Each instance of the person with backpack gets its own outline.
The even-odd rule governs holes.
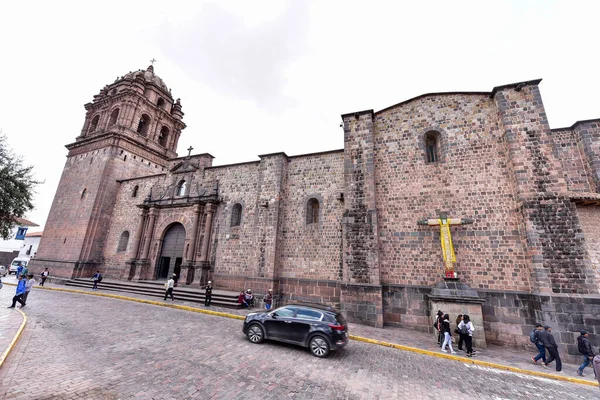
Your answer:
[[[467,357],[472,357],[477,354],[473,351],[472,342],[472,338],[474,330],[474,326],[470,320],[470,315],[464,314],[462,320],[458,326],[459,333],[464,340],[466,348]]]
[[[542,363],[543,368],[548,368],[548,364],[556,360],[556,371],[558,372],[562,371],[562,362],[559,355],[558,351],[558,347],[553,336],[551,332],[551,326],[545,325],[543,330],[538,332],[538,338],[543,344],[545,348],[549,353],[549,357],[546,361]]]
[[[453,350],[452,344],[451,331],[449,319],[449,315],[445,314],[443,317],[441,332],[443,332],[444,337],[444,341],[442,345],[441,350],[443,352],[447,352],[446,348],[447,344],[450,349],[452,355],[457,353]]]
[[[102,281],[102,276],[98,270],[96,273],[96,274],[93,275],[91,279],[93,280],[93,286],[92,290],[98,290],[98,286],[97,288],[98,283]]]
[[[545,348],[543,344],[538,337],[538,333],[543,330],[543,326],[538,323],[535,327],[530,333],[530,342],[537,346],[538,351],[538,355],[531,358],[532,362],[537,365],[537,363],[541,358],[543,363],[547,362],[546,361],[546,352]]]
[[[463,319],[463,314],[459,314],[456,319],[456,323],[457,327],[454,332],[458,335],[459,335],[458,347],[458,351],[464,351],[463,348],[464,338],[462,334],[460,332],[458,328],[458,327],[460,323]]]
[[[577,339],[578,347],[579,352],[583,355],[583,362],[578,369],[577,372],[578,375],[583,377],[583,371],[591,362],[595,356],[590,342],[588,338],[589,333],[585,330],[581,330],[580,335]]]
[[[272,293],[272,289],[269,289],[267,293],[263,298],[263,302],[266,310],[268,311],[271,309],[273,297]]]

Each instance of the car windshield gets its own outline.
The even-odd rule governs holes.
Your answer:
[[[13,260],[12,265],[16,267],[20,266],[24,266],[25,263],[22,261],[14,261]]]

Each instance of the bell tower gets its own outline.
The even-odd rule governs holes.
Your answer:
[[[66,145],[68,153],[66,162],[35,259],[31,263],[32,272],[48,267],[54,276],[71,277],[87,276],[97,270],[104,270],[102,254],[120,180],[141,176],[155,175],[165,171],[169,159],[177,157],[176,149],[181,132],[185,127],[180,99],[174,100],[170,90],[150,65],[147,69],[130,72],[101,89],[92,102],[85,104],[86,114],[82,130],[73,143]]]

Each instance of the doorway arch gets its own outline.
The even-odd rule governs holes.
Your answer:
[[[186,236],[185,227],[179,223],[173,223],[167,227],[164,234],[162,243],[161,252],[158,258],[157,279],[165,279],[174,274],[179,278],[184,252],[184,247]]]

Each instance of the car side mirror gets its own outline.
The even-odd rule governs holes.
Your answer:
[[[274,318],[278,317],[278,314],[276,312],[272,312],[270,315]]]

